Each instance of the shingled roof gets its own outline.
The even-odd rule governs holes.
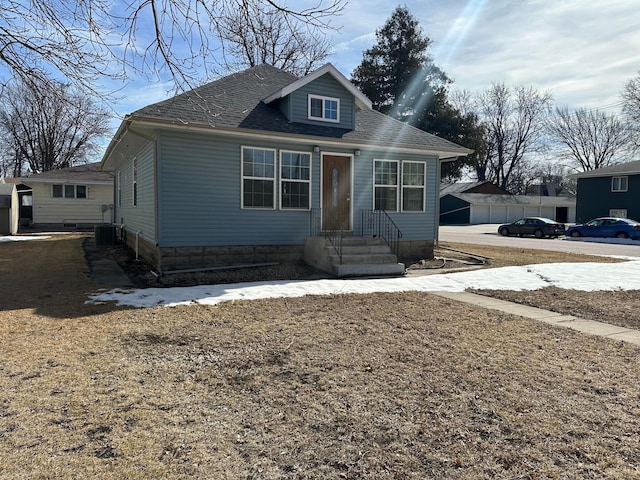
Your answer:
[[[21,177],[20,181],[26,184],[37,182],[49,183],[56,182],[64,182],[68,181],[72,182],[95,183],[111,183],[113,180],[113,176],[111,173],[101,170],[101,166],[100,162],[96,162],[72,167],[47,171],[27,177]]]
[[[167,100],[144,107],[134,112],[128,118],[132,120],[154,120],[182,125],[193,125],[223,128],[236,128],[287,135],[317,136],[358,144],[367,144],[436,150],[462,155],[470,151],[446,140],[413,127],[371,109],[356,109],[355,129],[343,129],[330,126],[321,126],[303,123],[289,122],[274,102],[267,104],[263,100],[298,80],[298,77],[269,65],[263,64],[227,76]]]
[[[571,175],[570,178],[578,178],[601,177],[621,175],[633,175],[640,174],[640,161],[632,161],[611,166]]]

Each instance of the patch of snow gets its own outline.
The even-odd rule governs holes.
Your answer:
[[[357,279],[330,279],[307,281],[282,281],[210,285],[186,287],[133,289],[115,289],[90,295],[87,303],[115,302],[120,305],[142,308],[156,306],[172,306],[194,304],[215,305],[226,301],[292,297],[301,297],[307,295],[332,295],[352,293],[368,294],[381,292],[430,291],[460,292],[468,289],[519,290],[535,290],[549,286],[586,291],[607,290],[640,290],[640,259],[621,263],[558,263],[505,267],[444,274],[391,278]]]

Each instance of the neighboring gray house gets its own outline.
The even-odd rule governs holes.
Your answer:
[[[577,181],[576,221],[582,223],[594,218],[606,216],[625,217],[640,220],[640,160],[626,163],[572,175]]]
[[[112,214],[114,198],[113,181],[113,175],[101,169],[101,164],[99,162],[43,172],[27,177],[19,178],[21,182],[31,187],[32,216],[31,220],[34,226],[41,228],[59,228],[63,227],[82,228],[90,228],[97,224],[112,223],[113,219]]]
[[[115,219],[127,243],[160,272],[235,264],[302,260],[307,245],[306,261],[326,270],[326,261],[311,258],[327,241],[346,264],[352,238],[399,237],[399,233],[385,234],[396,226],[401,235],[397,253],[402,257],[424,258],[431,255],[438,228],[438,195],[441,161],[470,153],[467,149],[383,115],[371,108],[371,102],[329,63],[301,79],[265,64],[228,76],[165,101],[147,106],[125,117],[104,155],[102,169],[115,171]]]
[[[0,235],[14,235],[18,232],[19,212],[19,206],[18,195],[16,187],[14,184],[4,183],[0,181]]]

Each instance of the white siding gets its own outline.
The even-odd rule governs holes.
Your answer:
[[[33,182],[31,185],[33,189],[33,224],[83,224],[110,223],[112,219],[112,211],[110,207],[113,203],[113,184],[84,184],[78,181],[77,185],[87,185],[87,198],[52,198],[52,183]],[[103,205],[108,209],[103,213]]]

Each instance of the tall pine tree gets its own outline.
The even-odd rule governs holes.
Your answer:
[[[399,119],[407,120],[418,107],[424,102],[434,89],[451,81],[444,72],[434,64],[432,57],[426,52],[432,41],[423,34],[418,22],[406,7],[398,6],[381,29],[376,30],[377,44],[364,52],[362,61],[352,74],[352,81],[372,102],[374,109]]]
[[[376,31],[377,44],[364,52],[362,61],[352,74],[352,81],[372,102],[373,108],[428,132],[474,150],[474,154],[443,164],[442,176],[449,180],[460,178],[464,167],[477,161],[478,154],[484,150],[481,130],[477,116],[472,113],[463,113],[453,106],[447,96],[447,86],[452,80],[436,65],[428,50],[432,42],[422,31],[417,20],[406,7],[398,6],[384,25]]]

